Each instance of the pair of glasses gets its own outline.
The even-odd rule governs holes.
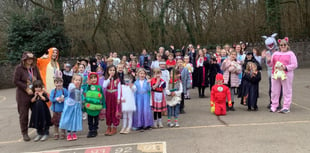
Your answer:
[[[285,48],[286,44],[282,44],[280,45],[281,47],[284,46]]]

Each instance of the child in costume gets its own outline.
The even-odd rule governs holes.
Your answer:
[[[218,65],[217,60],[215,56],[213,56],[212,58],[211,56],[210,69],[209,77],[210,85],[210,92],[212,88],[215,83],[216,77],[217,74],[221,72],[221,70],[219,64]]]
[[[133,123],[133,127],[137,129],[137,130],[148,129],[152,126],[153,126],[153,118],[151,109],[150,104],[150,95],[149,93],[151,89],[150,83],[148,82],[146,78],[147,72],[145,69],[141,68],[140,68],[137,73],[138,77],[134,84],[136,86],[137,90],[135,93],[136,111],[135,113],[134,111]]]
[[[248,62],[247,65],[245,72],[243,76],[243,80],[245,84],[248,88],[247,89],[247,94],[244,98],[244,102],[248,101],[247,102],[248,107],[248,111],[252,111],[251,110],[257,111],[258,109],[257,102],[258,94],[258,86],[259,82],[261,79],[261,75],[260,71],[257,70],[257,68],[256,64],[252,62]]]
[[[179,111],[180,113],[180,108],[181,96],[183,92],[183,87],[182,82],[180,79],[180,72],[177,68],[176,70],[171,71],[171,79],[169,83],[168,89],[166,91],[167,95],[167,101],[168,115],[168,119],[167,123],[168,127],[174,127],[172,126],[178,127],[180,126],[178,121]],[[171,121],[171,117],[174,116],[174,125]]]
[[[188,61],[190,61],[189,56],[185,55],[187,56],[184,56],[184,69],[185,67],[188,71],[190,76],[190,82],[192,86],[193,77],[192,79],[192,74],[194,70],[193,65],[193,64]],[[186,92],[185,94],[184,92],[184,98],[187,99],[191,99],[190,96],[189,87]]]
[[[224,79],[222,74],[218,73],[216,76],[216,84],[212,87],[211,94],[211,100],[210,104],[211,108],[211,112],[218,116],[222,115],[226,115],[226,99],[228,99],[228,104],[230,108],[232,106],[230,92],[229,88],[222,83],[224,83]]]
[[[168,60],[166,62],[167,68],[170,72],[171,70],[172,69],[176,66],[176,61],[174,59],[174,54],[172,53],[170,53],[168,57]]]
[[[223,70],[224,84],[227,85],[230,89],[231,96],[232,102],[232,107],[229,108],[229,110],[234,111],[235,111],[234,106],[234,100],[235,90],[238,88],[239,84],[239,78],[238,76],[242,71],[241,65],[237,62],[236,57],[237,57],[237,53],[236,51],[232,51],[230,54],[230,57],[224,60],[221,66],[222,72]],[[227,107],[228,109],[228,104],[227,103]]]
[[[163,127],[161,113],[167,110],[165,97],[164,94],[164,90],[166,87],[166,82],[162,79],[161,78],[161,73],[160,69],[155,68],[154,71],[154,76],[151,80],[151,84],[152,90],[151,89],[152,101],[152,109],[154,113],[154,128],[158,128],[157,127],[161,128]]]
[[[34,140],[35,142],[41,140],[39,141],[44,141],[48,139],[49,132],[49,128],[52,124],[51,121],[51,117],[49,109],[46,103],[50,101],[49,100],[47,93],[43,90],[43,84],[41,80],[35,80],[33,83],[33,88],[32,88],[34,95],[34,96],[31,100],[31,112],[32,110],[29,126],[29,128],[33,128],[37,129],[37,135]]]
[[[129,133],[132,127],[133,119],[133,114],[136,110],[135,98],[134,93],[135,93],[137,89],[135,85],[132,83],[132,79],[130,75],[125,75],[124,78],[124,82],[123,80],[119,88],[120,90],[118,93],[118,103],[121,103],[122,107],[123,121],[123,126],[120,132],[121,134],[125,134]]]
[[[69,84],[68,91],[69,92],[68,97],[64,102],[64,107],[63,112],[61,116],[59,127],[59,128],[67,130],[67,140],[69,141],[73,140],[77,140],[77,137],[76,132],[78,131],[82,131],[82,92],[81,88],[82,80],[82,76],[78,75],[79,74],[74,74],[72,79],[72,83]]]
[[[105,91],[102,85],[103,85],[105,79],[104,74],[104,68],[100,66],[98,66],[96,70],[97,73],[99,77],[98,85],[102,86],[103,92],[104,94],[105,92]],[[101,110],[99,116],[99,120],[104,120],[105,116],[105,112],[106,112],[105,108]]]
[[[199,96],[200,98],[204,98],[205,96],[204,92],[206,87],[210,86],[209,85],[208,79],[209,69],[209,63],[202,50],[203,49],[199,49],[198,54],[196,61],[196,67],[195,71],[197,71],[197,78],[196,85],[198,88]]]
[[[54,81],[56,88],[51,91],[50,96],[50,101],[52,102],[51,109],[53,113],[52,120],[52,122],[54,126],[54,139],[56,140],[60,139],[58,138],[64,139],[66,138],[65,131],[64,129],[61,129],[61,134],[59,137],[59,124],[62,112],[63,112],[64,105],[64,101],[68,96],[68,90],[65,88],[63,88],[63,80],[60,73],[59,73],[60,75],[55,78]]]
[[[184,98],[184,94],[187,93],[191,86],[190,78],[190,74],[188,70],[185,68],[184,67],[184,63],[182,59],[180,59],[177,61],[178,67],[175,69],[178,69],[180,71],[181,77],[182,86],[183,92],[181,94],[180,112],[180,114],[184,114],[185,113],[184,109],[185,107]]]
[[[104,135],[111,136],[117,133],[117,127],[119,124],[120,120],[119,116],[118,118],[116,112],[121,112],[121,104],[118,104],[117,101],[118,91],[121,89],[117,88],[120,86],[120,79],[118,78],[117,71],[116,67],[113,65],[109,65],[106,72],[106,79],[103,84],[103,88],[107,89],[106,90],[106,96],[105,94],[106,100],[106,119],[107,129]],[[113,128],[112,126],[113,124]]]
[[[73,69],[71,69],[71,65],[69,63],[65,63],[64,66],[64,68],[62,72],[63,76],[62,74],[63,83],[63,87],[67,89],[68,89],[69,84],[71,83],[72,78],[74,71],[73,73]]]
[[[99,119],[99,115],[100,111],[106,107],[105,102],[105,100],[103,92],[101,85],[98,84],[99,81],[99,77],[97,73],[95,72],[90,72],[88,76],[88,84],[87,88],[85,92],[85,97],[84,108],[87,114],[89,130],[87,137],[87,138],[96,137],[97,135],[97,131],[99,123],[98,124]]]
[[[292,91],[293,87],[294,71],[298,66],[297,59],[293,51],[291,51],[289,47],[288,38],[286,37],[283,39],[279,39],[278,41],[280,45],[280,48],[281,52],[276,52],[271,56],[273,57],[267,56],[267,58],[266,56],[268,65],[272,67],[272,80],[271,78],[272,83],[271,98],[272,102],[270,110],[271,112],[275,112],[279,104],[279,98],[281,91],[281,85],[283,89],[283,98],[284,96],[283,104],[283,108],[278,112],[282,113],[286,113],[290,112],[290,106],[292,102]],[[278,75],[276,74],[275,73],[276,68],[275,66],[277,62],[278,62],[282,63],[282,67],[278,68],[280,70],[285,72],[287,78],[282,80],[281,78],[274,79],[277,78],[273,75]]]
[[[80,64],[78,64],[78,73],[82,78],[81,87],[84,97],[86,96],[84,95],[87,87],[87,71],[85,69],[86,66],[83,64],[81,63],[86,63],[82,60]],[[86,120],[87,118],[87,114],[84,112],[82,116],[83,116],[83,120]]]
[[[162,62],[161,60],[159,64],[161,72],[161,77],[166,83],[167,85],[169,83],[170,77],[169,71],[166,69],[166,63],[163,59]],[[174,68],[172,67],[171,67],[172,69]]]

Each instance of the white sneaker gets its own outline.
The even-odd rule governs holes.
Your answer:
[[[87,118],[87,113],[84,112],[83,115],[83,120],[86,120]]]
[[[43,135],[40,140],[40,141],[44,141],[48,139],[48,135]]]
[[[173,123],[169,122],[167,124],[168,127],[173,127],[175,125]]]
[[[39,141],[41,139],[42,135],[37,135],[34,139],[35,142]]]
[[[180,127],[179,123],[177,122],[175,122],[175,127]]]
[[[163,128],[163,125],[161,120],[159,120],[158,123],[159,128]]]
[[[153,124],[154,122],[153,127],[154,128],[156,128],[154,129],[158,128],[157,121],[158,120],[154,120]]]

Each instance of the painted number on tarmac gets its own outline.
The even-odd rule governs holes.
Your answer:
[[[44,151],[44,153],[166,153],[165,142],[152,142],[148,143],[141,143],[131,144],[115,145],[111,146],[93,147],[85,148],[73,149],[69,149],[50,151]]]

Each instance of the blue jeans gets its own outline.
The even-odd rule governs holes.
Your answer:
[[[180,110],[180,104],[176,104],[178,105],[172,106],[167,105],[168,111],[168,118],[172,118],[170,117],[174,116],[174,118],[178,118]]]

